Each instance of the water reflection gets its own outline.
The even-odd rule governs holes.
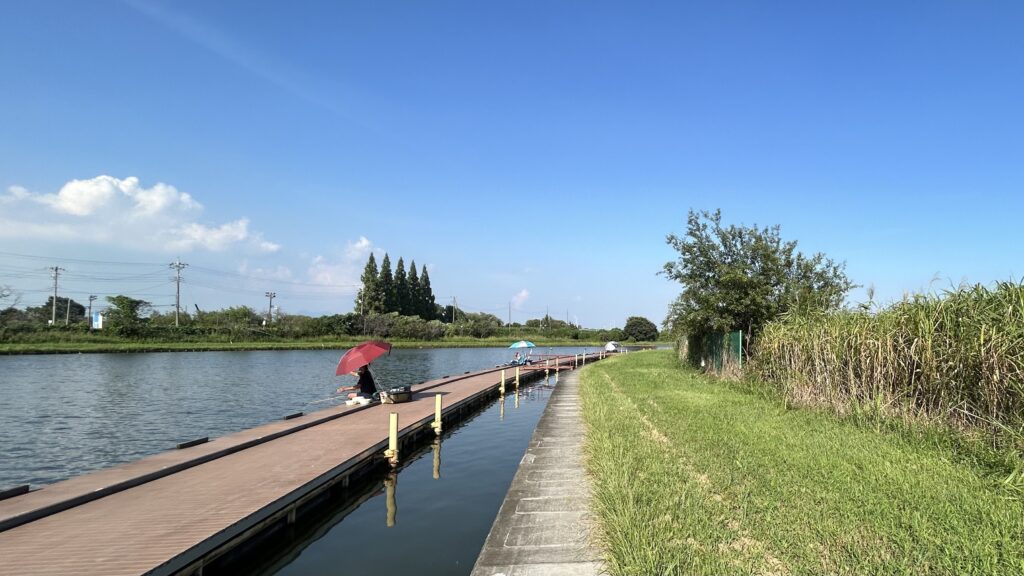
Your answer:
[[[386,527],[390,528],[394,526],[396,522],[397,511],[396,492],[398,477],[398,472],[393,470],[385,478],[383,483],[386,491],[386,504],[387,510]]]
[[[440,472],[441,462],[441,439],[436,437],[432,444],[433,458],[433,479],[437,480],[441,478]]]
[[[419,576],[468,575],[506,493],[550,393],[549,383],[539,382],[532,386],[523,385],[514,397],[518,411],[507,410],[507,398],[498,398],[469,420],[449,427],[440,438],[434,437],[404,459],[396,474],[382,471],[369,493],[352,504],[338,504],[343,512],[327,514],[332,524],[295,535],[287,545],[289,555],[249,570],[236,569],[235,573],[295,575],[344,574],[415,574]],[[445,481],[441,483],[441,450],[445,450]],[[398,476],[402,477],[401,512],[399,516]]]

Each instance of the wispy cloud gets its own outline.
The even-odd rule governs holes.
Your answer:
[[[295,67],[238,40],[211,24],[152,0],[125,0],[126,4],[142,14],[228,62],[303,100],[321,107],[338,115],[345,115],[344,110],[338,106],[335,99],[328,98],[315,88],[313,80]]]
[[[327,286],[340,286],[355,287],[361,285],[360,278],[370,252],[374,250],[373,243],[365,237],[361,236],[355,242],[348,242],[340,258],[333,259],[318,255],[313,258],[307,270],[307,274],[310,282]]]
[[[524,288],[514,295],[511,299],[512,307],[517,310],[521,309],[522,305],[528,300],[530,294],[528,290]]]

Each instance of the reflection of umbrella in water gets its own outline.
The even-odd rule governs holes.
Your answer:
[[[370,341],[358,345],[347,351],[341,358],[336,370],[336,375],[343,375],[354,371],[360,367],[368,364],[380,356],[385,354],[389,354],[391,347],[389,343],[381,341]]]
[[[516,342],[509,346],[509,348],[530,348],[535,347],[535,344],[529,341],[521,340]]]

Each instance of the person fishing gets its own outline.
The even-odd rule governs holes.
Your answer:
[[[358,389],[358,392],[353,392],[348,395],[349,398],[354,398],[358,396],[362,396],[368,399],[372,399],[377,390],[374,379],[367,365],[364,365],[349,374],[358,378],[357,384],[353,386],[338,388],[339,392]]]

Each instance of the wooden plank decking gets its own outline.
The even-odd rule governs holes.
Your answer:
[[[404,404],[333,408],[226,436],[198,446],[169,452],[48,486],[43,489],[0,501],[0,574],[169,574],[197,569],[209,554],[244,539],[249,534],[379,454],[386,448],[389,412],[399,413],[401,436],[422,430],[433,419],[435,394],[442,394],[446,415],[496,389],[500,379],[500,370],[491,369],[414,385],[413,401]],[[561,360],[562,370],[572,366],[572,356]],[[511,380],[515,371],[507,370],[506,379]],[[543,372],[543,365],[529,367]]]

